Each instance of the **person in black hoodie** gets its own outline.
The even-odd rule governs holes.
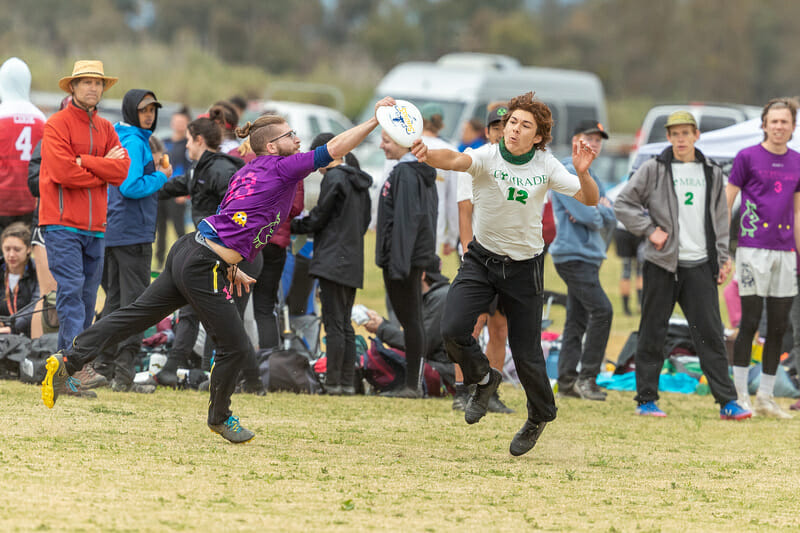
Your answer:
[[[244,160],[219,151],[222,135],[219,125],[208,118],[198,118],[187,126],[187,150],[190,158],[197,163],[184,175],[172,179],[161,190],[159,198],[191,195],[192,219],[195,226],[206,217],[216,214],[218,207],[227,191],[230,180],[234,173],[244,166]],[[177,383],[177,368],[188,368],[188,364],[199,330],[199,320],[188,304],[180,310],[175,340],[167,361],[156,377],[159,384],[173,386]],[[250,361],[248,368],[245,372],[246,390],[260,394],[264,391],[254,361]],[[263,264],[260,254],[251,264],[243,260],[240,264],[241,270],[252,277],[257,277]],[[245,293],[241,296],[234,296],[237,307],[242,316],[248,301],[249,293]],[[210,370],[211,344],[207,342],[202,365],[203,370]]]
[[[355,335],[350,318],[356,291],[363,287],[364,261],[364,235],[370,223],[371,201],[368,193],[373,179],[359,168],[357,159],[350,153],[343,159],[336,159],[320,171],[324,175],[317,204],[306,217],[293,219],[291,223],[291,233],[314,233],[314,251],[309,270],[310,275],[319,279],[322,310],[322,320],[326,334],[327,369],[326,374],[326,392],[331,395],[355,395],[354,379],[355,373]],[[312,141],[311,150],[324,145],[335,136],[330,133],[321,133]]]
[[[387,158],[399,160],[382,187],[379,197],[376,244],[376,264],[382,269],[386,291],[393,309],[403,328],[405,340],[407,365],[406,386],[384,395],[405,398],[422,398],[421,390],[422,358],[425,352],[426,343],[422,315],[422,297],[421,282],[423,269],[434,261],[438,207],[438,196],[435,184],[436,172],[432,167],[418,161],[408,148],[398,145],[383,131],[380,146]]]

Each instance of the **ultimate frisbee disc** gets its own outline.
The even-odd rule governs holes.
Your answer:
[[[383,130],[399,145],[405,147],[410,147],[416,139],[421,138],[423,127],[423,120],[420,111],[410,102],[403,100],[396,100],[395,106],[383,106],[378,108],[376,112],[376,117]]]

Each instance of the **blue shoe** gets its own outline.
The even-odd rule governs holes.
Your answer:
[[[731,400],[724,405],[720,410],[720,419],[725,420],[741,420],[749,418],[752,416],[751,411],[740,406],[735,400]]]
[[[636,409],[636,414],[642,416],[663,417],[668,416],[658,407],[654,401],[650,401],[639,405]]]
[[[255,435],[253,432],[241,426],[237,417],[231,415],[224,423],[215,425],[209,424],[211,431],[220,435],[227,440],[233,443],[244,443],[253,439]]]

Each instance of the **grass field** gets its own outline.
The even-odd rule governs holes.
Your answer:
[[[466,426],[460,413],[452,412],[449,400],[397,400],[369,397],[351,398],[271,394],[264,398],[234,395],[233,409],[258,436],[248,445],[230,445],[205,427],[206,394],[161,389],[152,396],[101,391],[97,400],[62,399],[51,411],[42,406],[36,387],[6,382],[0,388],[4,432],[0,454],[2,481],[0,531],[516,531],[796,531],[800,526],[797,507],[800,473],[797,451],[798,422],[758,419],[742,422],[720,421],[710,397],[665,395],[660,405],[670,414],[666,420],[634,417],[632,393],[611,392],[606,403],[559,399],[559,418],[547,427],[534,451],[514,459],[507,452],[510,439],[524,421],[524,395],[504,383],[501,393],[517,414],[488,416],[474,426]]]
[[[503,383],[501,395],[516,412],[512,415],[489,415],[478,424],[466,426],[462,413],[452,411],[450,399],[403,400],[369,397],[301,396],[283,393],[260,397],[236,394],[231,408],[256,435],[254,442],[231,446],[205,426],[207,394],[161,389],[151,396],[100,390],[98,400],[61,399],[51,411],[42,406],[37,387],[6,381],[0,385],[1,418],[4,429],[0,447],[0,531],[572,531],[797,531],[800,527],[796,501],[800,485],[798,420],[777,421],[758,418],[742,422],[719,421],[717,407],[709,396],[665,394],[659,405],[670,415],[666,420],[634,417],[633,393],[611,391],[606,402],[558,400],[559,414],[530,453],[517,459],[507,453],[510,440],[526,418],[523,391]],[[371,266],[359,301],[383,310],[379,271]],[[617,313],[612,343],[619,344],[636,325],[636,318],[623,318]],[[613,257],[602,269],[607,288],[614,293],[620,264]],[[549,259],[546,286],[554,291],[562,287]],[[554,309],[555,329],[563,327],[563,309]],[[447,257],[444,271],[455,274],[455,257]]]

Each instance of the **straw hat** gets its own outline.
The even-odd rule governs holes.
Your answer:
[[[73,93],[70,85],[73,80],[84,77],[99,78],[104,81],[104,91],[112,87],[118,80],[118,78],[105,76],[102,62],[97,60],[80,60],[75,62],[72,75],[62,78],[59,82],[59,87],[64,91],[68,93]]]

